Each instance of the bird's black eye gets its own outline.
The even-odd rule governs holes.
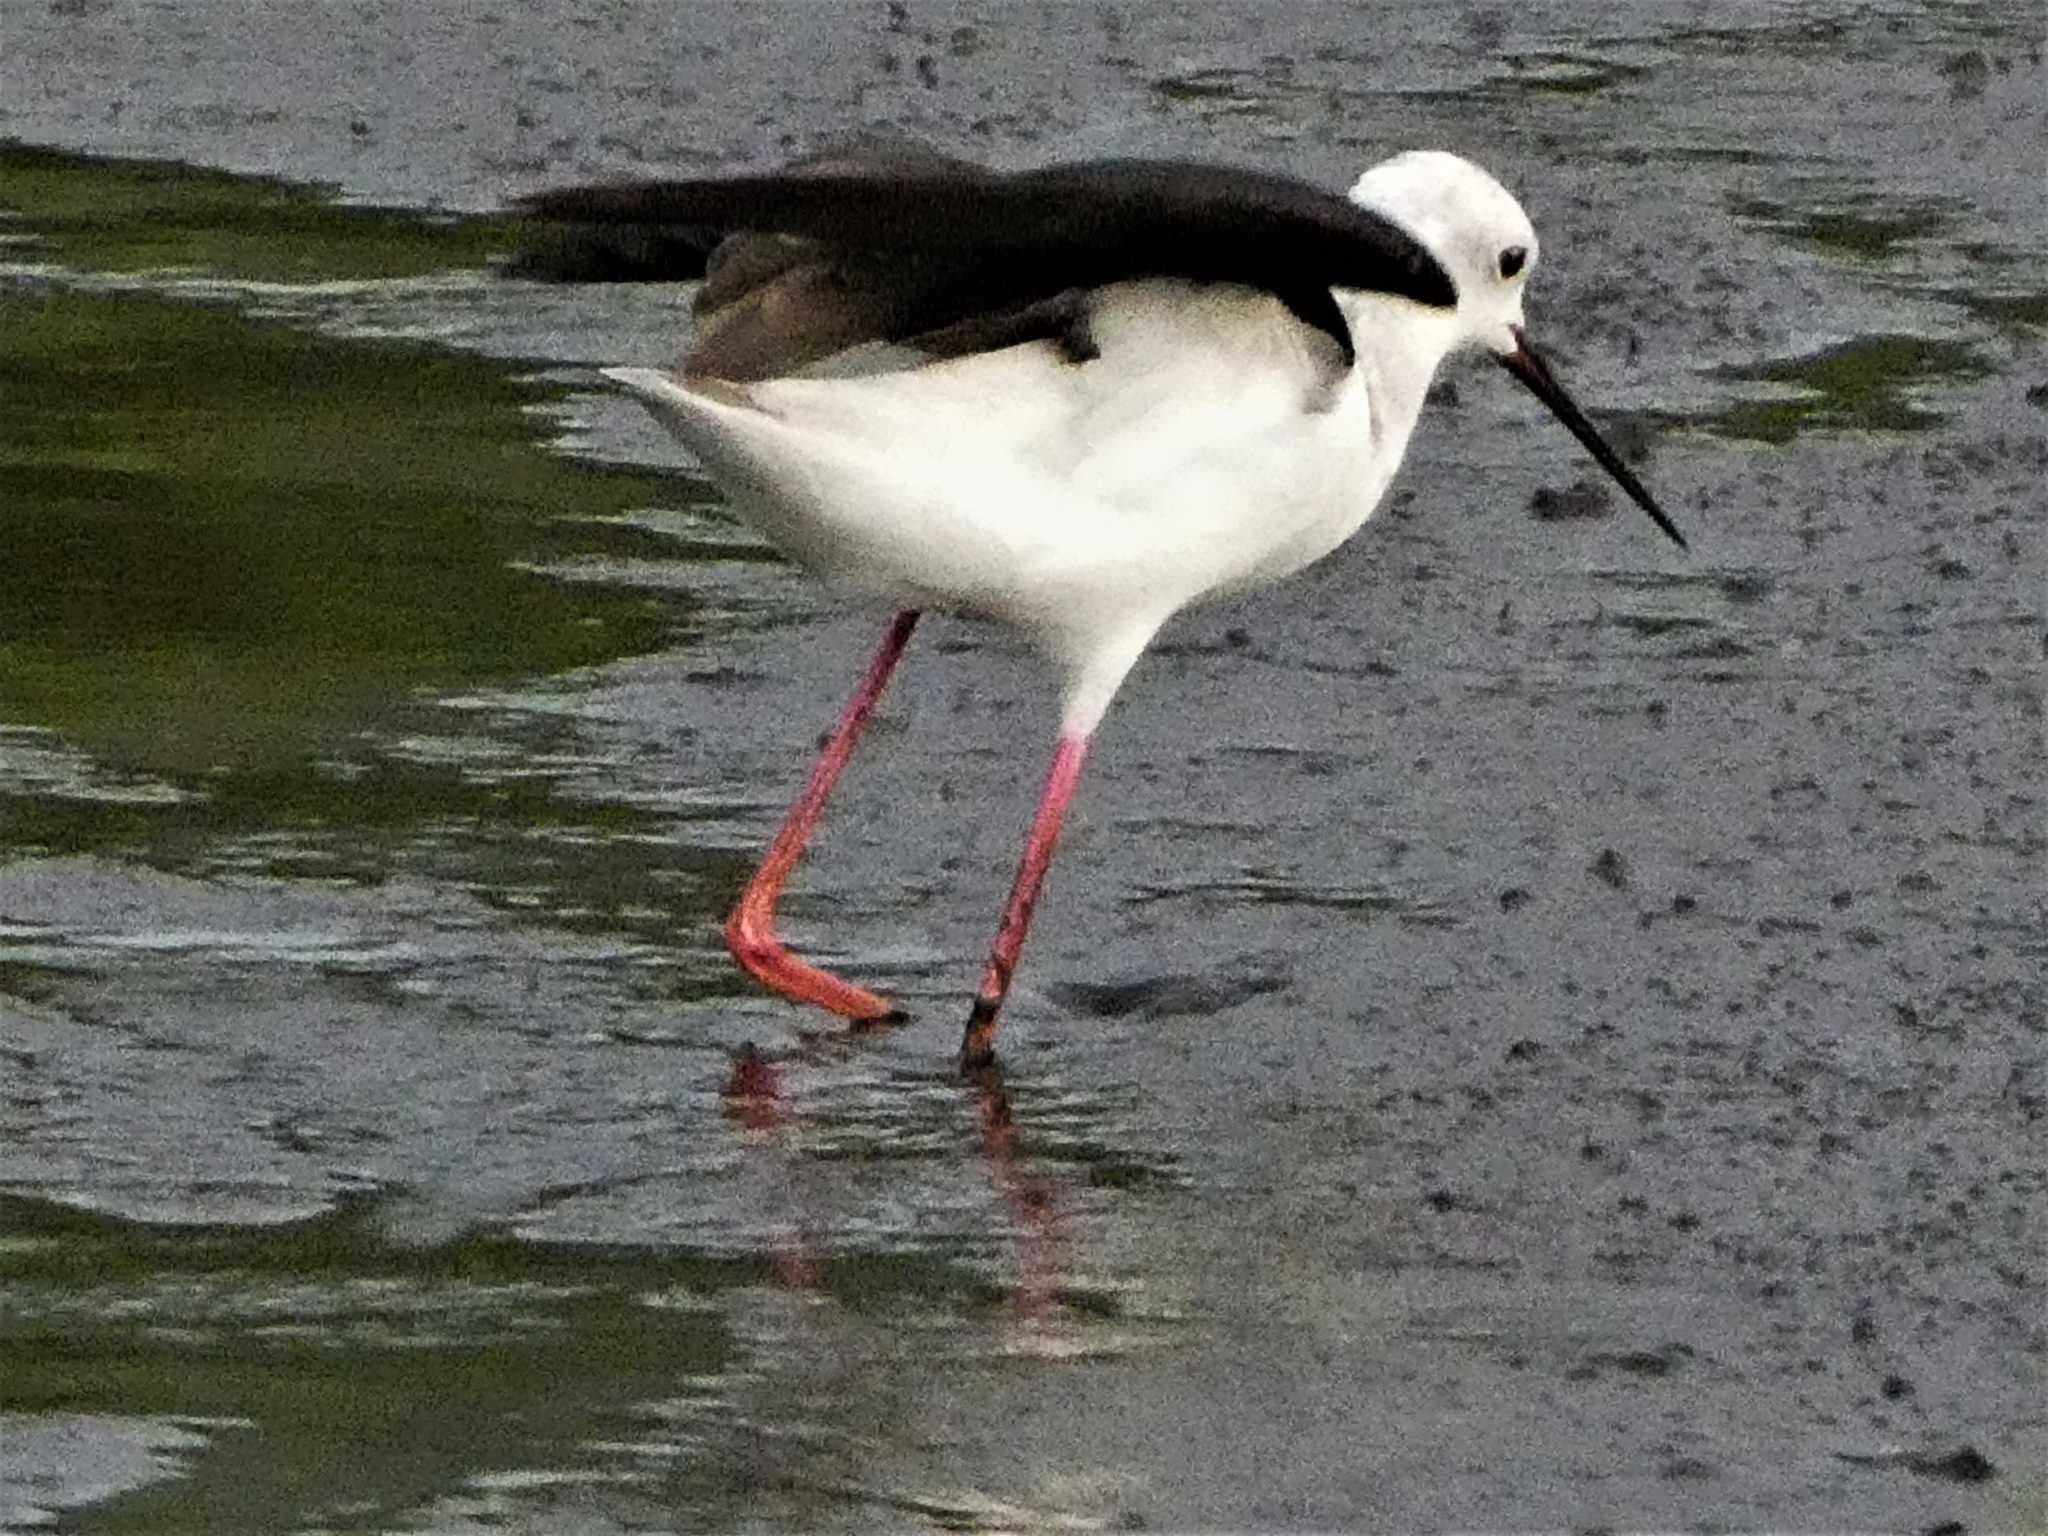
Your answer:
[[[1498,257],[1498,268],[1500,276],[1503,280],[1511,280],[1521,273],[1527,261],[1527,249],[1519,244],[1503,248]]]

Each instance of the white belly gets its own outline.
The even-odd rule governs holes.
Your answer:
[[[1280,579],[1330,551],[1360,525],[1384,491],[1402,445],[1375,441],[1364,391],[1353,374],[1332,385],[1325,365],[1304,347],[1298,325],[1270,297],[1220,285],[1142,283],[1119,288],[1094,317],[1095,360],[1077,367],[1048,344],[1033,344],[892,373],[694,389],[648,369],[614,371],[693,451],[732,497],[737,511],[790,555],[840,584],[903,606],[940,606],[996,618],[1030,632],[1061,657],[1142,621],[1149,632],[1187,602]]]

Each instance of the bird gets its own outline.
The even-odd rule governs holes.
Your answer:
[[[1051,663],[1060,681],[1060,716],[1049,767],[961,1040],[961,1070],[992,1067],[998,1018],[1093,735],[1130,670],[1168,619],[1193,603],[1273,584],[1332,552],[1365,523],[1395,476],[1439,365],[1457,351],[1485,352],[1537,397],[1673,543],[1686,538],[1574,402],[1528,334],[1523,301],[1540,249],[1530,216],[1493,174],[1447,150],[1405,150],[1368,168],[1346,194],[1268,170],[1163,159],[1099,159],[1004,172],[919,147],[829,151],[769,173],[580,184],[526,195],[517,206],[557,235],[529,269],[562,271],[562,252],[600,250],[609,277],[703,275],[680,365],[602,370],[674,435],[723,488],[736,515],[836,587],[894,610],[881,642],[791,809],[723,927],[736,962],[767,988],[862,1025],[907,1017],[887,998],[793,956],[774,932],[779,897],[923,611],[940,610],[1006,625]]]

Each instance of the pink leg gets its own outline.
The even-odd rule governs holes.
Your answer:
[[[997,1016],[1008,989],[1069,801],[1073,794],[1088,746],[1087,735],[1064,735],[1059,739],[985,973],[967,1024],[960,1057],[962,1071],[973,1071],[992,1062]]]
[[[813,1003],[856,1022],[898,1021],[906,1016],[883,998],[793,958],[772,931],[775,911],[784,883],[794,867],[832,789],[905,648],[919,616],[915,609],[897,613],[863,680],[843,712],[812,771],[806,785],[726,923],[723,931],[729,949],[739,964],[764,985],[796,1001]]]

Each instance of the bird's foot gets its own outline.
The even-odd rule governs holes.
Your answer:
[[[819,1006],[850,1021],[856,1027],[904,1023],[909,1017],[908,1013],[883,997],[795,958],[772,932],[736,917],[724,931],[728,947],[738,963],[762,985],[792,1000]]]
[[[959,1069],[963,1077],[972,1078],[995,1065],[996,1059],[993,1044],[1000,999],[979,995],[973,1004],[965,1031],[959,1057]]]
[[[854,1018],[849,1019],[849,1026],[852,1032],[859,1034],[881,1029],[905,1025],[913,1021],[913,1016],[908,1010],[898,1006],[890,1006],[886,1012],[878,1016]]]

